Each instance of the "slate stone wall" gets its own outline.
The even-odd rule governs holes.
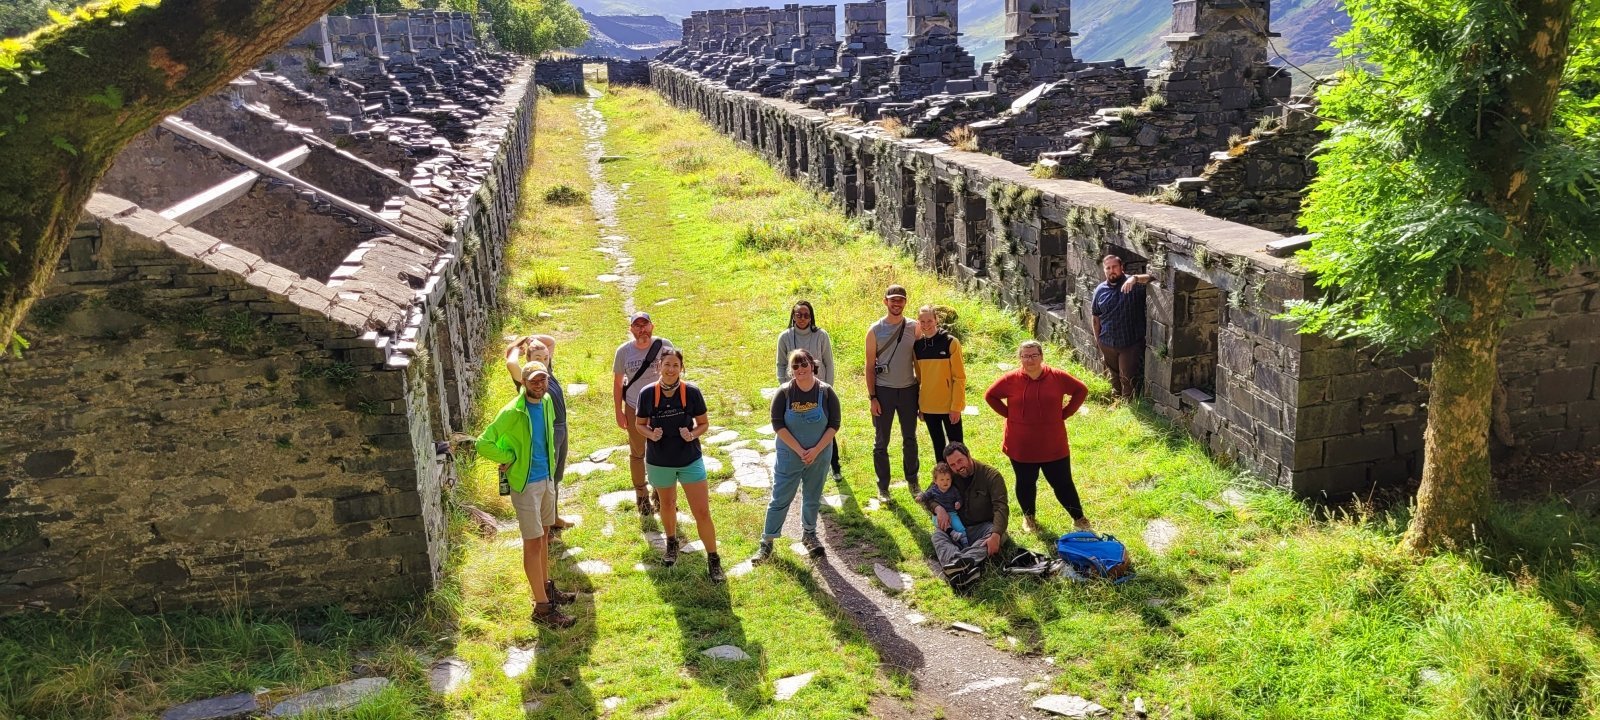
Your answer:
[[[535,84],[557,93],[581,94],[585,92],[584,64],[581,59],[563,59],[559,60],[540,60],[535,65]]]
[[[1101,280],[1100,257],[1118,253],[1133,272],[1150,272],[1144,388],[1154,408],[1220,455],[1230,457],[1269,482],[1308,496],[1336,496],[1402,481],[1419,473],[1429,362],[1426,354],[1380,354],[1296,331],[1278,318],[1286,301],[1316,297],[1311,279],[1291,261],[1265,253],[1266,245],[1285,236],[1077,181],[1036,179],[1025,167],[990,156],[956,151],[940,141],[890,138],[875,127],[834,121],[825,114],[793,103],[729,90],[686,71],[657,62],[652,85],[677,106],[695,111],[720,130],[764,155],[777,168],[832,195],[847,213],[864,216],[887,242],[912,254],[921,266],[940,272],[1018,312],[1040,336],[1068,345],[1091,368],[1101,367],[1091,330],[1090,295]],[[1549,278],[1530,291],[1524,316],[1509,327],[1501,351],[1503,397],[1497,402],[1496,441],[1511,454],[1600,447],[1600,271]]]
[[[454,469],[434,448],[454,430],[465,430],[485,356],[507,241],[535,131],[532,64],[517,70],[477,126],[487,141],[459,149],[457,161],[483,175],[451,217],[412,198],[390,200],[381,210],[385,220],[446,248],[420,267],[415,245],[369,239],[355,246],[331,278],[307,278],[267,258],[161,217],[154,211],[102,192],[94,197],[51,286],[22,326],[33,347],[0,370],[0,611],[67,608],[104,598],[137,610],[339,603],[355,609],[433,588],[447,554],[443,485]],[[334,217],[289,204],[282,219],[258,215],[257,224],[288,233],[297,217]],[[348,172],[371,174],[372,168],[342,157]]]

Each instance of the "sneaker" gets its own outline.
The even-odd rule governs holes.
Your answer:
[[[668,537],[666,541],[665,549],[662,562],[663,566],[670,567],[677,561],[679,552],[679,540],[675,537]]]
[[[971,559],[963,556],[959,556],[949,563],[942,565],[943,574],[948,578],[952,578],[960,573],[973,566],[975,562]]]
[[[707,553],[708,576],[711,581],[715,583],[721,583],[725,581],[726,577],[721,566],[719,553]]]
[[[842,483],[844,478],[843,477],[842,471],[836,470],[832,472],[832,478],[835,483]]]
[[[773,540],[765,539],[760,542],[757,552],[749,559],[753,566],[761,564],[770,558],[773,552],[774,546]]]
[[[801,542],[811,557],[820,557],[825,554],[825,550],[819,539],[814,531],[805,531],[802,536]]]
[[[1024,531],[1031,534],[1039,532],[1039,527],[1033,515],[1024,515],[1023,517],[1022,526]]]
[[[1075,519],[1074,524],[1075,530],[1086,532],[1094,532],[1090,521],[1085,517]]]
[[[981,565],[973,564],[968,567],[947,578],[955,592],[963,592],[976,584],[981,575]]]
[[[653,511],[651,500],[648,495],[638,494],[636,498],[637,511],[641,517],[649,517]]]
[[[908,481],[910,493],[913,498],[921,494],[921,490],[920,483],[914,480]]]
[[[561,629],[568,628],[575,624],[576,620],[570,616],[563,614],[553,603],[536,603],[535,609],[531,617],[532,623],[555,629]]]
[[[881,502],[879,503],[887,504],[892,501],[887,487],[880,486],[877,490],[877,499]]]
[[[576,594],[571,592],[557,590],[553,580],[547,580],[545,583],[545,589],[551,605],[561,605],[570,604],[576,600]]]

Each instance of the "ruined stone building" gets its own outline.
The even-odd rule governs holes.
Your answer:
[[[953,3],[907,1],[913,47],[896,55],[880,44],[884,2],[845,4],[846,33],[835,68],[758,95],[730,87],[715,70],[740,62],[718,18],[741,17],[742,10],[708,11],[689,43],[655,62],[651,80],[659,92],[760,153],[782,171],[821,189],[921,263],[1020,313],[1040,337],[1058,340],[1097,367],[1089,304],[1103,254],[1118,254],[1133,272],[1151,272],[1144,388],[1155,409],[1221,455],[1275,484],[1305,495],[1340,495],[1414,477],[1420,470],[1429,359],[1426,353],[1395,355],[1298,332],[1279,317],[1288,301],[1317,297],[1313,279],[1290,259],[1315,239],[1296,234],[1301,194],[1315,172],[1311,152],[1321,137],[1304,101],[1291,98],[1288,74],[1267,62],[1268,0],[1174,0],[1168,59],[1152,71],[1115,62],[1086,64],[1071,56],[1070,6],[1065,0],[1007,0],[1006,55],[973,73],[946,40],[960,37]],[[1495,441],[1500,448],[1545,453],[1600,445],[1600,276],[1589,272],[1549,278],[1532,290],[1522,317],[1507,330],[1501,361]],[[962,125],[972,132],[961,150],[940,139]],[[900,120],[901,133],[855,119]]]
[[[445,557],[442,488],[453,467],[437,449],[471,412],[505,245],[534,129],[533,63],[480,45],[476,18],[458,12],[323,18],[260,66],[137,138],[118,159],[92,198],[51,285],[22,326],[33,347],[0,372],[0,610],[71,607],[102,597],[137,610],[232,603],[286,605],[334,602],[363,604],[432,587]]]

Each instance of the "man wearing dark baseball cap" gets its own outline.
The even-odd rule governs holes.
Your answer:
[[[616,424],[628,435],[630,475],[636,493],[637,509],[641,516],[648,516],[652,511],[645,470],[646,439],[635,427],[639,390],[659,380],[659,357],[662,349],[673,347],[669,340],[653,337],[654,325],[648,312],[631,313],[629,330],[633,340],[621,344],[616,351],[613,367],[614,383],[613,399]]]
[[[865,336],[864,346],[866,382],[875,433],[873,458],[879,496],[886,502],[890,485],[889,434],[898,415],[902,442],[902,468],[913,497],[921,489],[918,481],[919,463],[916,431],[918,404],[918,389],[914,346],[917,339],[915,324],[906,322],[903,312],[907,302],[907,293],[903,286],[896,284],[886,287],[883,301],[888,313],[870,327]]]

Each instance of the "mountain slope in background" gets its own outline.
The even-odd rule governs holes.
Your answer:
[[[1166,54],[1166,45],[1159,38],[1170,30],[1172,0],[1074,0],[1073,23],[1076,32],[1075,55],[1089,61],[1124,59],[1128,64],[1155,67]],[[1341,0],[1275,0],[1272,10],[1272,29],[1283,36],[1272,43],[1284,59],[1316,75],[1328,72],[1339,65],[1331,41],[1350,27]],[[981,62],[995,59],[1004,49],[1004,4],[1002,0],[961,0],[959,10],[963,45]],[[598,15],[659,15],[676,25],[693,10],[736,8],[760,4],[754,0],[574,0],[580,8]],[[888,21],[891,47],[904,48],[905,22],[903,0],[890,0]],[[1296,72],[1297,84],[1303,85],[1309,78]]]
[[[681,24],[658,15],[597,15],[580,8],[580,12],[590,27],[590,39],[583,45],[573,50],[576,54],[631,59],[645,59],[650,58],[681,40]]]

